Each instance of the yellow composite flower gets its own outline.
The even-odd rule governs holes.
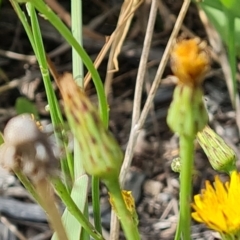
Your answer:
[[[172,72],[178,79],[176,87],[173,94],[173,99],[168,111],[167,122],[172,131],[177,133],[181,136],[182,135],[195,138],[197,132],[202,130],[208,121],[208,115],[203,102],[203,96],[202,83],[207,72],[210,68],[210,59],[208,54],[206,51],[206,43],[200,41],[200,39],[195,38],[191,39],[186,39],[178,41],[173,47],[170,60]]]
[[[233,171],[230,176],[230,181],[226,183],[222,183],[218,176],[215,177],[215,181],[213,187],[208,180],[206,183],[206,188],[202,190],[201,194],[195,195],[194,198],[194,202],[191,207],[196,211],[192,213],[192,217],[197,221],[206,224],[210,228],[220,233],[224,238],[224,239],[228,239],[228,236],[235,239],[240,239],[240,173]]]
[[[206,74],[210,68],[210,60],[209,55],[206,50],[206,43],[201,41],[197,37],[192,39],[185,39],[180,41],[175,44],[172,50],[171,57],[171,68],[175,76],[179,79],[179,83],[186,85],[189,85],[193,87],[200,86],[203,81]]]

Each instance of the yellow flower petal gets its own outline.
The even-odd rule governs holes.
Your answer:
[[[219,202],[223,202],[224,203],[227,199],[227,191],[225,187],[220,180],[218,176],[215,177],[215,182],[214,186],[216,191],[216,195],[218,199]]]
[[[194,198],[194,202],[192,206],[195,212],[192,213],[192,217],[197,221],[206,224],[210,228],[217,231],[221,234],[225,236],[238,236],[240,232],[240,174],[234,171],[230,177],[230,182],[225,184],[221,182],[218,176],[215,177],[215,181],[212,187],[209,181],[206,181],[206,188],[202,190],[201,194],[195,195]]]

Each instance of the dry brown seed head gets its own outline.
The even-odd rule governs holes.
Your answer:
[[[20,170],[34,181],[38,181],[44,178],[49,174],[53,174],[57,165],[57,161],[50,144],[47,135],[40,131],[40,130],[34,119],[29,114],[24,114],[15,117],[10,120],[7,124],[4,130],[4,138],[5,142],[1,145],[0,150],[1,164],[6,168],[10,170]]]
[[[4,130],[4,138],[5,142],[12,144],[10,145],[18,146],[23,145],[27,143],[35,141],[40,138],[42,134],[37,126],[36,122],[32,119],[31,115],[25,114],[24,115],[18,116],[11,119],[7,124]]]

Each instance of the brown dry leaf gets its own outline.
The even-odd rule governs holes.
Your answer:
[[[108,71],[113,72],[119,71],[118,70],[118,62],[117,58],[121,50],[122,46],[130,25],[131,21],[133,17],[134,13],[138,7],[142,4],[143,0],[125,0],[122,6],[118,22],[117,27],[110,37],[106,37],[106,42],[102,48],[95,61],[94,60],[94,65],[97,69],[98,68],[110,47],[112,46],[111,51],[109,57],[109,63],[112,64],[108,67]],[[84,89],[87,86],[91,78],[91,76],[90,72],[88,72],[84,79]]]
[[[124,41],[128,32],[135,11],[142,2],[142,0],[125,0],[122,6],[117,25],[117,32],[111,48],[111,50],[109,58],[109,62],[112,62],[111,66],[108,66],[112,68],[108,68],[108,72],[115,72],[119,70],[118,61],[117,59],[122,47]]]
[[[113,41],[109,56],[107,69],[107,73],[105,83],[105,94],[108,95],[111,91],[111,86],[113,75],[113,73],[118,71],[119,69],[118,60],[118,56],[121,51],[123,43],[125,39],[129,29],[134,13],[138,7],[144,1],[140,0],[125,0],[122,6],[117,26],[117,31]]]

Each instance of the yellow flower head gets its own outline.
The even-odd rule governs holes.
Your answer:
[[[179,83],[189,85],[193,87],[195,86],[199,86],[202,82],[206,73],[210,67],[210,59],[208,54],[206,51],[206,44],[198,39],[194,38],[189,40],[183,40],[175,44],[172,51],[171,58],[171,67],[174,74],[179,80]]]
[[[230,182],[223,184],[220,180],[218,176],[215,177],[215,181],[213,187],[208,180],[206,183],[206,189],[202,190],[202,193],[194,196],[194,202],[191,207],[196,211],[192,213],[192,217],[197,221],[206,224],[210,228],[218,232],[227,239],[229,236],[234,237],[240,237],[240,174],[235,171],[231,173]],[[240,239],[238,238],[232,238],[235,239]]]

